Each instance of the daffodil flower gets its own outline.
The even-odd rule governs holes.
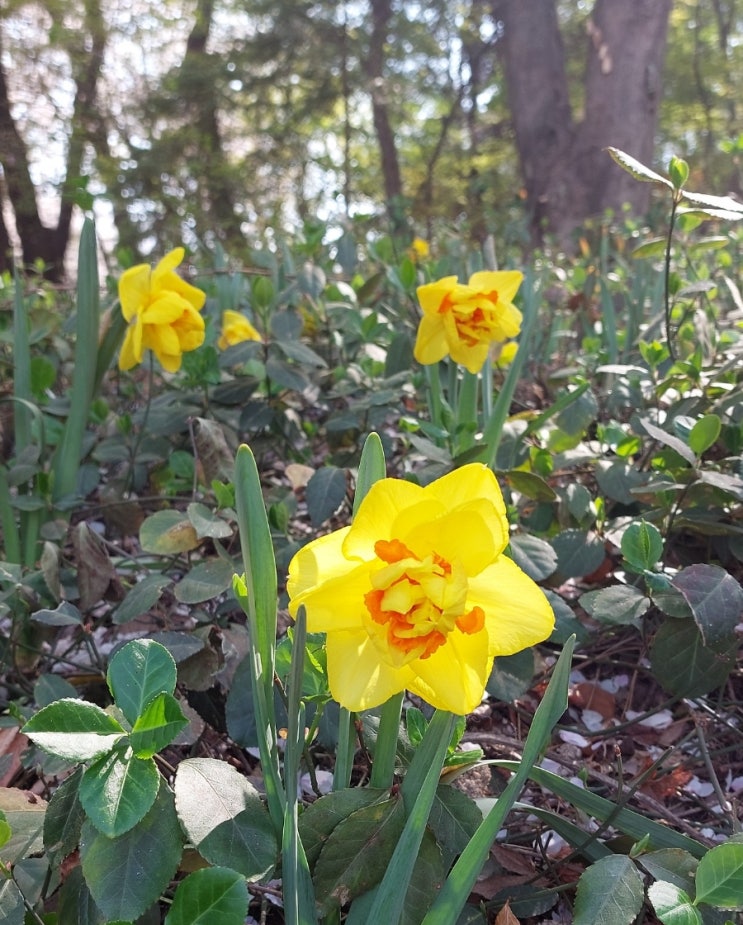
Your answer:
[[[414,351],[415,358],[424,365],[436,363],[448,355],[472,373],[477,373],[483,366],[492,344],[505,341],[519,334],[522,317],[521,312],[511,303],[524,276],[518,271],[481,271],[472,275],[467,284],[460,284],[454,275],[419,287],[417,293],[423,314],[418,330]]]
[[[495,656],[511,655],[550,636],[555,619],[543,591],[504,553],[509,535],[504,502],[493,472],[482,464],[469,464],[423,487],[400,479],[384,479],[374,484],[361,504],[352,525],[312,541],[295,555],[289,566],[288,589],[292,616],[305,607],[309,632],[325,632],[329,681],[332,696],[343,706],[354,711],[373,708],[406,688],[435,707],[459,714],[469,713],[481,702]]]
[[[180,368],[183,353],[196,349],[204,342],[205,324],[200,312],[205,302],[205,293],[183,280],[174,270],[184,259],[185,251],[180,246],[167,254],[153,269],[147,264],[140,264],[127,269],[119,280],[119,297],[123,315],[129,324],[119,357],[119,368],[124,371],[132,368],[142,362],[144,351],[150,349],[166,371],[175,372]]]
[[[222,333],[218,343],[218,349],[224,350],[231,346],[247,341],[262,341],[259,333],[245,316],[238,312],[230,310],[225,310],[222,316]]]

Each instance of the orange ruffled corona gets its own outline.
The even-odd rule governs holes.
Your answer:
[[[289,568],[290,613],[295,617],[300,606],[306,609],[308,631],[325,633],[330,692],[342,706],[355,711],[373,708],[405,688],[436,707],[460,714],[469,713],[481,702],[495,656],[513,654],[549,637],[554,624],[553,612],[542,590],[503,552],[508,544],[508,526],[503,499],[493,472],[481,464],[471,464],[448,474],[424,488],[399,479],[384,479],[374,484],[360,506],[352,525],[309,543],[294,556]]]

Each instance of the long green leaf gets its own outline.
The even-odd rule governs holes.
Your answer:
[[[14,440],[16,453],[20,454],[31,442],[31,419],[25,402],[32,403],[31,380],[31,364],[28,317],[22,289],[22,283],[20,275],[16,269],[15,282],[13,328],[13,356],[14,372],[13,395],[18,401],[18,406],[15,410],[14,421]]]
[[[366,438],[359,463],[353,507],[353,514],[356,514],[359,506],[373,484],[386,477],[386,463],[383,446],[380,437],[376,432],[372,432]]]
[[[570,637],[554,669],[553,674],[542,701],[536,711],[524,748],[522,760],[506,788],[493,809],[484,820],[454,866],[432,906],[423,921],[423,925],[450,925],[455,922],[469,895],[504,819],[515,803],[532,767],[539,758],[549,739],[554,726],[566,708],[569,677],[575,637]]]
[[[522,289],[523,297],[523,322],[519,340],[518,350],[508,370],[505,380],[496,400],[489,420],[485,422],[483,442],[485,451],[488,455],[488,464],[490,468],[494,467],[501,439],[503,427],[507,419],[515,390],[527,357],[530,353],[532,337],[535,331],[541,287],[534,279],[533,271],[527,269]]]
[[[96,374],[99,324],[99,285],[95,231],[94,223],[87,218],[82,229],[79,248],[76,325],[75,363],[70,401],[70,410],[61,439],[53,460],[53,499],[58,501],[75,493],[84,437],[91,405]]]
[[[620,807],[614,802],[590,791],[578,786],[554,773],[538,767],[532,767],[528,772],[528,776],[537,783],[576,808],[603,822],[610,821],[613,827],[638,840],[648,835],[652,849],[671,848],[678,848],[686,851],[696,858],[701,858],[707,850],[703,844],[647,817],[624,807]],[[496,766],[515,771],[521,766],[521,762],[495,760],[491,762]]]
[[[280,774],[276,736],[277,726],[273,695],[277,617],[277,582],[275,560],[270,531],[256,463],[249,446],[241,445],[237,452],[235,467],[235,498],[245,577],[244,597],[236,587],[246,612],[250,637],[251,681],[253,692],[259,746],[269,808],[278,836],[283,830],[285,800]]]
[[[420,770],[425,770],[401,835],[383,878],[376,892],[373,904],[367,915],[367,922],[395,924],[399,922],[408,888],[436,793],[445,756],[454,728],[456,716],[437,710],[428,727],[419,749],[426,758],[426,764],[421,760],[416,764],[417,752],[410,769],[417,777]],[[406,809],[412,794],[410,789],[404,799]]]

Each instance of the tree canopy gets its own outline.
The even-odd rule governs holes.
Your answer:
[[[12,1],[0,12],[0,267],[9,268],[13,248],[27,266],[42,261],[49,276],[60,275],[75,206],[95,210],[123,252],[133,256],[183,240],[190,245],[219,241],[238,254],[252,237],[311,221],[364,222],[382,218],[395,230],[429,236],[434,225],[450,226],[478,241],[491,232],[525,235],[524,202],[534,236],[551,229],[565,239],[582,220],[629,199],[639,212],[647,205],[602,151],[610,143],[647,162],[676,152],[692,161],[695,180],[708,187],[739,193],[743,129],[734,90],[741,77],[740,12],[734,0],[705,4],[690,0],[566,3],[555,0],[469,0],[462,4],[369,0],[362,3],[298,0],[86,0],[82,3]]]

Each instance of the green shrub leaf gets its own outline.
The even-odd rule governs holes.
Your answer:
[[[79,799],[88,818],[99,831],[110,838],[121,836],[136,825],[151,808],[157,795],[160,776],[153,761],[140,759],[128,749],[115,751],[111,754],[102,756],[84,772],[79,789]]]
[[[93,899],[109,921],[132,922],[142,915],[167,886],[177,869],[183,851],[183,838],[174,806],[173,795],[162,780],[157,796],[150,810],[138,824],[120,837],[110,838],[102,834],[88,821],[83,825],[80,848],[83,874]]]
[[[688,440],[690,447],[699,458],[717,441],[721,431],[721,420],[717,414],[707,414],[695,423],[691,430]]]
[[[687,620],[669,619],[661,626],[651,646],[650,657],[653,674],[660,684],[670,693],[686,697],[700,696],[718,688],[726,681],[734,665],[737,647],[735,639],[723,650],[706,647],[702,636],[694,622]]]
[[[214,867],[196,871],[188,876],[178,887],[174,896],[173,903],[165,919],[165,925],[214,925],[215,921],[222,925],[243,925],[247,915],[249,897],[245,879],[233,870],[222,867]]]
[[[108,684],[117,705],[122,711],[127,720],[134,725],[147,704],[158,694],[163,693],[173,694],[177,678],[177,671],[174,659],[165,647],[150,639],[141,639],[129,642],[118,651],[111,660],[108,671]]]
[[[156,512],[145,519],[140,527],[139,538],[142,549],[147,552],[159,555],[173,555],[194,549],[202,542],[187,515],[175,510],[163,510]]]
[[[311,522],[314,527],[318,527],[324,522],[338,509],[345,499],[347,488],[346,476],[345,471],[333,466],[324,466],[316,471],[310,479],[306,487],[306,499]]]
[[[731,841],[711,849],[699,862],[696,877],[696,903],[705,903],[728,910],[743,910],[743,843]]]
[[[743,590],[735,578],[719,566],[697,563],[681,570],[673,579],[673,586],[679,590],[690,607],[704,644],[708,646],[717,646],[733,638],[743,607]]]
[[[21,730],[38,746],[51,754],[74,763],[93,760],[111,751],[126,732],[112,716],[96,705],[70,698],[66,698],[56,701],[43,708]]]
[[[149,758],[170,744],[188,723],[177,700],[170,694],[164,692],[155,696],[142,711],[134,724],[130,737],[132,750],[138,758]]]
[[[643,881],[634,863],[626,856],[614,855],[599,860],[586,869],[579,879],[574,909],[574,925],[631,925],[639,914],[644,900],[644,886]]]
[[[117,624],[123,624],[144,614],[157,603],[164,588],[172,584],[172,579],[162,574],[155,573],[148,575],[130,589],[124,599],[113,612],[113,621]]]
[[[384,875],[405,824],[405,813],[402,799],[397,798],[374,804],[351,813],[333,829],[321,851],[315,869],[314,879],[320,907],[326,915],[334,908],[347,903],[379,883]]]
[[[702,917],[698,909],[693,905],[689,896],[684,890],[674,884],[664,881],[657,881],[648,888],[648,896],[659,919],[665,925],[702,925]]]
[[[651,570],[661,558],[663,550],[663,540],[661,534],[655,526],[643,520],[631,524],[622,535],[621,544],[622,554],[629,565],[638,571]]]
[[[258,879],[266,875],[274,866],[278,849],[275,833],[269,816],[259,794],[247,779],[226,763],[209,758],[198,758],[184,760],[178,766],[175,782],[175,792],[178,817],[188,837],[204,858],[214,865],[228,866],[250,879]]]

